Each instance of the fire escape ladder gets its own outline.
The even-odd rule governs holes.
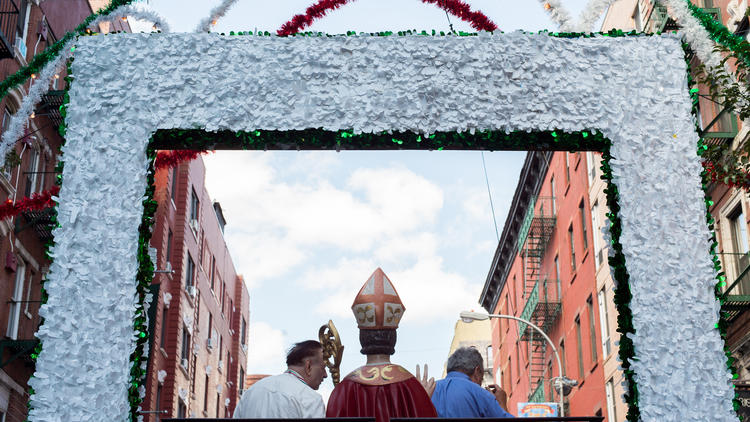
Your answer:
[[[529,375],[530,385],[529,402],[544,402],[544,378],[546,371],[545,359],[547,350],[547,343],[541,335],[536,333],[533,333],[529,335],[530,340],[528,344],[529,350]]]
[[[559,288],[557,280],[550,280],[542,275],[542,263],[550,239],[554,232],[556,221],[554,197],[536,197],[531,200],[519,233],[518,249],[522,258],[524,287],[523,292],[525,302],[520,318],[529,321],[541,329],[544,333],[548,333],[558,317],[560,310]],[[528,343],[528,355],[530,388],[529,401],[544,401],[544,379],[546,367],[547,343],[543,336],[527,324],[519,323],[519,337]]]

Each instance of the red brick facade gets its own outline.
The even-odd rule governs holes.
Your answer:
[[[237,275],[223,236],[220,220],[220,207],[214,207],[204,185],[205,168],[201,158],[172,169],[158,171],[155,178],[156,189],[155,198],[159,203],[151,245],[157,249],[157,269],[163,270],[171,266],[174,274],[158,273],[153,282],[158,285],[158,296],[153,299],[154,319],[146,398],[142,407],[147,411],[166,410],[162,417],[229,417],[236,404],[246,371],[249,310],[249,294],[241,276]],[[146,420],[154,421],[159,420],[151,414]],[[159,381],[159,371],[164,379]]]
[[[578,384],[566,398],[566,416],[580,416],[607,415],[604,375],[594,249],[589,201],[589,184],[585,153],[554,152],[532,153],[526,161],[490,276],[483,295],[483,305],[493,313],[520,316],[541,325],[540,321],[525,312],[532,296],[531,287],[536,284],[540,302],[561,303],[559,310],[548,314],[546,332],[560,351],[565,376],[577,380]],[[518,402],[527,402],[541,382],[543,386],[542,401],[558,402],[558,395],[550,391],[551,378],[559,376],[557,363],[549,347],[537,358],[529,341],[519,338],[519,323],[506,319],[493,319],[493,374],[508,394],[508,409],[515,414]],[[523,257],[520,251],[527,249],[534,230],[541,230],[542,224],[546,224],[548,234],[543,247],[538,248],[540,258],[534,270],[529,257]],[[527,237],[520,233],[528,206],[534,206],[534,221]],[[546,223],[535,220],[541,216],[546,216]]]

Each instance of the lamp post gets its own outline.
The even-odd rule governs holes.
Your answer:
[[[566,379],[563,375],[563,368],[559,354],[553,342],[546,334],[543,330],[531,322],[521,318],[510,315],[498,314],[491,314],[469,311],[464,311],[460,313],[460,318],[465,322],[469,323],[475,320],[486,320],[490,318],[509,319],[524,323],[528,325],[541,334],[550,346],[555,356],[557,363],[560,381],[557,386],[559,389],[559,400],[560,416],[564,417],[563,389],[566,384],[577,385],[575,381]]]

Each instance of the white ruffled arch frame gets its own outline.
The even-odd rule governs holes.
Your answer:
[[[81,37],[76,49],[66,122],[64,183],[60,192],[53,262],[46,287],[50,298],[40,311],[45,320],[37,335],[45,345],[37,361],[30,419],[91,421],[128,419],[129,356],[134,348],[133,313],[135,308],[138,234],[148,163],[146,152],[149,139],[158,129],[201,128],[207,131],[299,130],[312,128],[368,134],[391,130],[424,133],[490,130],[512,132],[597,130],[612,141],[612,175],[620,195],[621,242],[630,278],[636,359],[632,364],[639,390],[639,410],[644,421],[737,421],[732,405],[734,391],[716,324],[720,307],[714,296],[714,272],[709,249],[695,128],[687,86],[686,65],[680,39],[676,35],[562,39],[547,35],[516,33],[464,37],[384,36],[227,37],[214,34],[127,34]]]

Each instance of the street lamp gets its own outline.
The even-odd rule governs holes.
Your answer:
[[[509,319],[524,323],[528,325],[541,334],[550,346],[555,356],[560,376],[555,378],[555,386],[559,391],[559,399],[560,417],[564,417],[563,388],[566,386],[572,386],[577,385],[577,381],[569,379],[563,376],[563,368],[559,354],[553,342],[546,334],[543,330],[531,322],[521,318],[510,315],[498,314],[491,314],[469,311],[462,311],[460,315],[461,320],[467,323],[477,320],[486,320],[490,318]]]

